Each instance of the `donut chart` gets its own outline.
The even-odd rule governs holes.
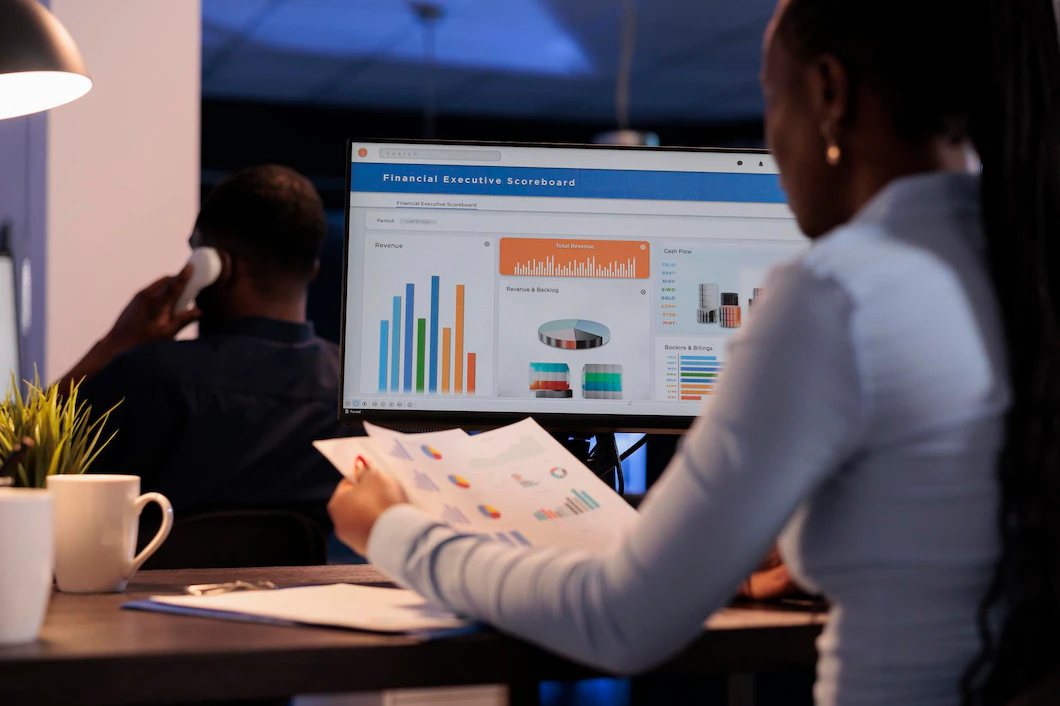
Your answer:
[[[578,350],[598,348],[604,346],[610,341],[611,333],[608,327],[597,322],[581,319],[564,319],[549,322],[539,326],[538,337],[541,342],[551,347],[566,350]]]

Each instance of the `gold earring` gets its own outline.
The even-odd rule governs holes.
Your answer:
[[[826,160],[829,166],[836,167],[842,162],[842,152],[840,147],[835,143],[833,143],[828,145],[826,152]]]
[[[842,151],[839,145],[836,135],[837,129],[833,126],[822,126],[822,135],[826,142],[826,161],[828,165],[834,167],[839,166],[842,160]]]

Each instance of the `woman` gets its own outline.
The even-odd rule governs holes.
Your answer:
[[[404,584],[457,610],[578,660],[620,672],[640,670],[664,659],[699,634],[704,618],[725,603],[782,530],[781,550],[798,582],[829,597],[835,606],[821,641],[816,696],[818,704],[1002,704],[1054,664],[1060,603],[1060,344],[1051,278],[1060,263],[1060,107],[1060,50],[1051,0],[783,0],[765,38],[766,131],[799,226],[816,242],[807,255],[773,273],[759,317],[734,342],[726,379],[715,402],[691,430],[666,474],[644,504],[639,523],[610,556],[598,558],[567,551],[512,549],[481,537],[463,536],[407,505],[397,485],[372,470],[337,490],[330,507],[340,536]],[[982,178],[966,172],[971,145],[982,157]]]

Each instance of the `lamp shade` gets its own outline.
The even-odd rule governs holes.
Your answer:
[[[91,89],[92,84],[79,51],[70,34],[54,15],[35,0],[0,0],[0,120],[50,109],[80,98]]]

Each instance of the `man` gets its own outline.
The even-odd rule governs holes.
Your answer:
[[[313,325],[306,321],[307,288],[317,273],[326,224],[322,201],[310,182],[296,172],[276,165],[241,170],[217,186],[201,209],[190,245],[217,248],[224,266],[218,282],[200,292],[194,310],[176,313],[173,308],[191,274],[190,267],[174,277],[164,277],[137,294],[110,331],[64,379],[64,383],[86,378],[80,393],[97,414],[120,402],[104,431],[119,433],[92,466],[94,472],[141,475],[144,489],[162,492],[171,500],[178,517],[218,508],[257,507],[294,509],[307,513],[328,529],[325,505],[341,476],[311,447],[311,441],[353,433],[338,424],[340,357],[338,347],[315,336]],[[171,340],[181,329],[198,318],[200,338],[188,341]]]

